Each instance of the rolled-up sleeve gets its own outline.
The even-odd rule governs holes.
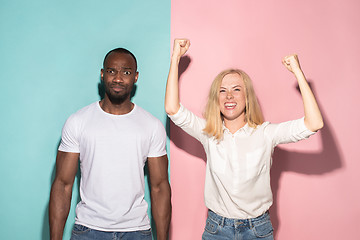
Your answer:
[[[280,144],[295,142],[308,138],[312,135],[316,133],[309,130],[306,126],[304,122],[304,117],[302,117],[302,118],[277,124],[270,124],[266,126],[265,131],[265,135],[271,139],[273,146],[274,147]]]
[[[182,129],[191,136],[200,141],[201,143],[204,139],[204,137],[203,130],[205,126],[205,120],[197,116],[186,108],[181,104],[179,109],[178,112],[173,115],[168,115],[168,116],[174,123],[176,125]]]

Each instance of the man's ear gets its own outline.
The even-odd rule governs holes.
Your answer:
[[[101,69],[101,81],[103,82],[104,69]]]
[[[139,72],[136,72],[135,77],[135,84],[137,82],[139,74]]]

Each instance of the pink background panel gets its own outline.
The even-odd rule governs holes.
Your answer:
[[[358,144],[359,126],[360,79],[359,75],[360,57],[360,2],[356,0],[336,1],[332,0],[274,1],[263,0],[251,1],[234,0],[214,1],[172,0],[171,37],[185,37],[191,39],[191,46],[187,55],[181,62],[180,95],[181,103],[201,117],[205,105],[209,87],[216,74],[225,68],[234,67],[243,69],[252,77],[266,120],[274,123],[303,117],[302,99],[296,88],[296,80],[281,64],[281,58],[290,53],[298,53],[304,71],[314,90],[325,120],[325,126],[318,134],[303,142],[281,146],[275,150],[271,177],[274,196],[274,203],[270,211],[277,239],[303,240],[308,239],[356,239],[360,227],[359,178],[360,163],[359,158],[360,152]],[[203,199],[206,158],[202,146],[196,141],[171,123],[170,128],[171,180],[173,192],[173,215],[171,229],[171,240],[200,240],[204,228],[207,211]]]

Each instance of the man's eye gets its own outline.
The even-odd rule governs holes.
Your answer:
[[[113,70],[107,70],[107,73],[111,74],[109,75],[114,75],[115,73],[115,71]]]
[[[124,74],[127,75],[131,75],[131,72],[129,71],[124,71]]]

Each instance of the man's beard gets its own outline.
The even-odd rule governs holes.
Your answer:
[[[107,96],[111,103],[118,105],[123,103],[124,102],[128,99],[130,98],[131,91],[126,92],[122,94],[113,94],[108,87],[105,87],[105,92]]]

